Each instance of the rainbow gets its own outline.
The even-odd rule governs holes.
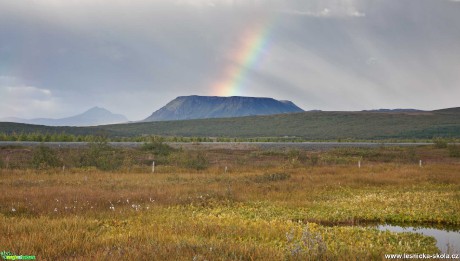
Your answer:
[[[241,95],[244,88],[248,76],[251,69],[257,68],[258,65],[261,59],[264,55],[265,51],[269,47],[272,24],[270,23],[261,24],[259,23],[244,32],[241,37],[241,41],[238,46],[230,55],[230,60],[233,61],[224,70],[219,80],[212,85],[213,93],[219,96],[230,96]]]

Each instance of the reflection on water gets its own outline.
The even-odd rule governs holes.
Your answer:
[[[382,231],[388,230],[392,232],[406,232],[419,233],[428,236],[434,237],[437,241],[437,246],[441,251],[443,253],[451,253],[460,254],[460,231],[453,232],[455,231],[450,231],[431,228],[422,228],[406,227],[387,225],[380,225],[376,228]]]

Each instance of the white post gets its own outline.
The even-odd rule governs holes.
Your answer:
[[[358,161],[358,168],[361,168],[361,161]]]
[[[156,172],[155,171],[155,163],[156,162],[152,161],[152,173]]]
[[[422,167],[422,160],[420,160],[419,163],[419,167]]]

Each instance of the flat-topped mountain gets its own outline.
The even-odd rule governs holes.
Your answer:
[[[39,125],[54,126],[93,126],[107,124],[121,123],[128,122],[128,119],[124,116],[120,114],[115,114],[103,108],[98,107],[94,107],[82,113],[74,116],[63,118],[57,119],[43,118],[29,119],[13,118],[9,118],[1,119],[0,121],[7,122],[11,122],[33,124]]]
[[[303,112],[303,110],[290,101],[281,101],[270,98],[244,97],[237,96],[229,97],[205,96],[180,96],[173,100],[144,120],[148,122],[153,121],[161,121],[182,120],[195,119],[218,118],[225,118],[258,115],[267,115]]]

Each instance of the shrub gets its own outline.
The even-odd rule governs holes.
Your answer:
[[[260,183],[268,182],[281,181],[289,179],[291,177],[290,174],[284,173],[267,173],[265,174],[256,176],[254,179],[255,182]]]
[[[128,152],[124,154],[122,158],[122,165],[123,169],[130,171],[135,165],[136,164],[135,155],[133,152]]]
[[[185,163],[185,166],[188,168],[198,170],[203,170],[208,168],[209,164],[209,162],[203,154],[199,153],[188,157]]]
[[[443,138],[435,138],[434,140],[433,138],[434,146],[437,148],[447,148],[448,146],[448,140]]]
[[[293,159],[300,162],[305,163],[309,160],[308,156],[307,156],[306,152],[296,151],[294,155],[294,153],[289,154],[292,156],[291,159],[291,160]]]
[[[80,160],[80,165],[83,167],[90,167],[92,166],[105,171],[111,171],[119,169],[123,164],[123,155],[115,152],[117,151],[108,144],[106,139],[99,137],[89,144],[89,148],[87,152],[83,154]]]
[[[460,146],[458,145],[450,145],[449,147],[448,145],[449,156],[452,157],[460,157]]]
[[[316,154],[311,154],[309,158],[310,163],[312,166],[316,166],[319,162],[319,156]]]
[[[295,259],[316,260],[328,260],[327,255],[327,245],[320,232],[314,231],[307,225],[303,231],[300,239],[295,235],[294,231],[289,232],[291,233],[286,233],[287,245],[287,250],[291,257]]]
[[[416,160],[417,157],[415,156],[417,156],[415,147],[409,147],[408,152],[407,154],[406,154],[409,160],[412,161]]]
[[[152,152],[154,155],[159,156],[169,156],[173,151],[174,153],[175,149],[168,145],[160,141],[151,141],[153,142],[146,143],[145,142],[141,148],[142,150]]]
[[[34,149],[32,159],[32,164],[34,168],[39,169],[44,169],[52,167],[57,167],[61,165],[61,162],[56,155],[56,153],[50,148],[43,145],[41,145]]]

